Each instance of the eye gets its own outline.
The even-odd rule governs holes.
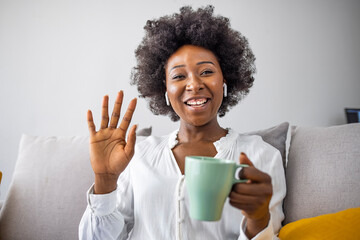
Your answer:
[[[211,74],[214,72],[211,70],[205,70],[203,71],[202,71],[200,75],[202,76]]]
[[[173,78],[171,79],[176,80],[180,80],[184,78],[185,78],[185,76],[181,74],[178,74],[171,77]]]

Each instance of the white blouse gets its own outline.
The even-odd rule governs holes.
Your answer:
[[[193,220],[189,215],[189,202],[184,178],[171,151],[177,145],[177,130],[169,135],[160,137],[151,136],[136,144],[135,155],[126,169],[119,177],[116,191],[103,195],[93,194],[93,186],[87,192],[88,205],[79,225],[79,239],[167,239],[191,240],[196,239],[210,240],[215,239],[248,239],[244,233],[246,222],[240,210],[231,206],[228,199],[225,201],[221,220],[213,222]],[[217,153],[215,157],[232,160],[238,162],[240,153],[244,151],[257,169],[269,174],[272,178],[273,194],[269,208],[271,216],[268,226],[253,239],[277,239],[276,235],[280,229],[283,218],[282,203],[286,193],[285,177],[280,152],[265,142],[258,136],[241,135],[230,129],[228,134],[214,143]]]

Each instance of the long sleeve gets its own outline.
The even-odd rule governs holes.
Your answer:
[[[126,239],[133,226],[132,192],[131,185],[129,181],[129,170],[125,170],[119,177],[117,189],[108,194],[93,194],[93,185],[87,193],[87,198],[88,204],[79,225],[79,239],[110,239]]]
[[[84,213],[79,226],[79,239],[117,239],[121,232],[124,226],[124,218],[119,211],[116,210],[116,190],[108,194],[98,195],[92,194],[93,190],[92,186],[87,193],[88,205]]]

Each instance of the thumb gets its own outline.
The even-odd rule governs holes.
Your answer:
[[[136,133],[137,125],[134,125],[130,130],[127,138],[127,142],[125,148],[124,148],[126,155],[130,157],[129,161],[132,157],[133,157],[135,148],[136,138]]]
[[[239,159],[240,164],[246,164],[250,166],[254,166],[253,164],[244,152],[241,152]]]

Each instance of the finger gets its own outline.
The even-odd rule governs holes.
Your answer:
[[[248,205],[252,204],[256,202],[258,198],[257,196],[249,195],[240,194],[234,191],[231,191],[229,195],[229,199],[231,202],[239,204]]]
[[[240,183],[238,184],[234,184],[233,189],[232,187],[232,192],[234,192],[238,194],[250,196],[265,196],[272,195],[272,185],[268,183],[260,183],[262,184],[257,183],[253,183],[249,184]]]
[[[115,128],[117,127],[120,116],[120,113],[123,100],[123,91],[119,91],[121,92],[118,92],[115,102],[111,118],[110,125],[109,127],[111,128]]]
[[[99,128],[103,129],[107,128],[109,120],[108,109],[108,103],[109,99],[108,95],[107,95],[103,97],[102,108],[102,112],[101,127]]]
[[[256,212],[256,206],[250,203],[246,203],[242,204],[230,201],[229,200],[230,205],[231,205],[236,208],[240,209],[244,212],[241,213],[245,216],[248,216],[248,212],[253,213],[255,210]]]
[[[258,206],[258,204],[257,204],[259,199],[258,197],[250,196],[246,196],[238,194],[231,192],[231,196],[229,196],[229,202],[232,206],[242,210],[246,212],[255,210]]]
[[[128,156],[130,160],[134,154],[135,145],[136,139],[136,133],[137,125],[134,125],[130,130],[128,136],[126,145],[124,149],[127,156]]]
[[[247,164],[249,166],[254,166],[253,164],[244,152],[241,152],[239,159],[240,164]],[[242,169],[239,174],[240,180],[241,179],[247,179],[245,178],[240,177],[241,175],[242,177],[242,170],[245,168],[242,168]],[[252,180],[248,179],[247,183],[251,183],[251,181]]]
[[[137,101],[137,99],[135,98],[131,100],[129,104],[126,112],[123,118],[119,127],[120,131],[121,129],[122,138],[125,139],[126,132],[129,126],[134,112],[136,107]]]
[[[241,152],[239,159],[240,164],[246,164],[250,166],[254,166],[253,164],[244,152]]]
[[[89,132],[92,137],[96,132],[96,128],[95,125],[93,121],[93,118],[91,110],[88,110],[87,113],[87,120]]]
[[[240,179],[247,179],[251,180],[252,183],[271,183],[271,177],[267,174],[263,172],[252,166],[250,167],[245,167],[240,171],[239,176]]]

